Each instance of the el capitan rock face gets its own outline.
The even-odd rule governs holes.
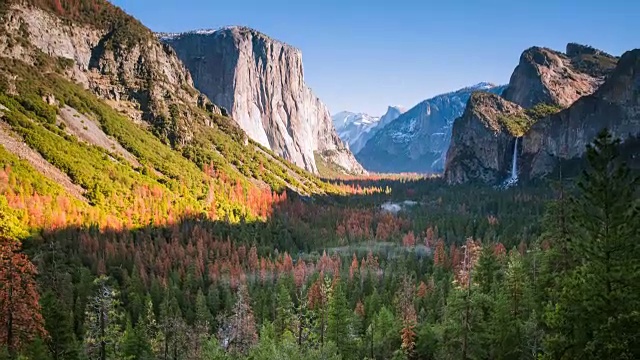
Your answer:
[[[446,156],[446,165],[445,178],[449,184],[458,184],[473,181],[480,181],[486,183],[494,183],[505,177],[511,164],[511,155],[515,142],[515,138],[505,123],[504,115],[519,116],[524,110],[518,105],[507,101],[495,94],[484,92],[477,92],[472,94],[467,104],[464,114],[456,120],[453,126],[451,144]]]
[[[214,31],[200,31],[160,37],[173,48],[192,74],[196,87],[210,98],[215,103],[227,109],[232,117],[250,137],[287,159],[310,171],[317,172],[314,153],[339,166],[349,173],[363,174],[363,169],[337,135],[327,108],[313,93],[305,83],[303,77],[302,55],[300,50],[246,27],[229,27]]]

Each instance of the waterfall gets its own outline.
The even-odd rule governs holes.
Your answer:
[[[518,142],[519,138],[516,138],[514,147],[512,164],[511,177],[512,182],[517,182],[518,178],[517,169],[517,156]]]
[[[516,136],[515,141],[513,153],[512,162],[511,174],[509,178],[505,180],[504,184],[501,187],[506,188],[510,187],[514,185],[518,182],[517,161],[518,142],[519,138],[517,137]]]

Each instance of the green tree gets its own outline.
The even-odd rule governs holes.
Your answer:
[[[640,357],[640,339],[637,334],[640,323],[640,269],[637,265],[640,259],[640,213],[638,205],[638,185],[640,181],[620,159],[619,140],[613,140],[608,131],[602,131],[587,149],[588,168],[584,171],[578,183],[578,193],[571,203],[570,220],[573,224],[569,246],[570,258],[579,260],[560,273],[561,292],[548,308],[545,319],[549,329],[545,344],[546,356],[553,359],[562,358],[600,359],[605,358],[630,359]]]
[[[150,360],[154,358],[150,344],[148,340],[144,335],[143,327],[137,327],[134,329],[130,320],[128,320],[123,335],[121,347],[122,358],[126,360]]]
[[[492,357],[496,359],[523,359],[530,355],[527,351],[527,330],[526,325],[531,313],[531,294],[530,283],[525,265],[519,252],[514,250],[510,253],[508,265],[505,274],[505,278],[497,297],[495,304],[495,310],[491,318],[493,351]]]
[[[186,351],[186,325],[183,318],[182,312],[173,291],[168,291],[162,304],[161,303],[160,318],[161,348],[161,358],[165,360],[171,359],[175,360],[182,359]]]
[[[453,288],[449,293],[442,320],[437,329],[439,347],[437,353],[440,359],[481,359],[488,357],[489,343],[489,325],[486,318],[484,309],[491,308],[492,298],[474,289],[470,291],[462,288]]]
[[[278,286],[276,298],[276,308],[274,325],[277,337],[281,337],[286,331],[292,331],[294,309],[292,300],[290,294],[289,289],[282,279],[278,281]]]
[[[72,312],[68,304],[59,300],[52,290],[47,290],[40,299],[41,304],[42,314],[45,321],[45,328],[49,336],[48,337],[46,343],[53,360],[67,360],[77,359],[79,354],[78,344],[74,335],[73,326]]]
[[[333,291],[330,297],[328,305],[327,328],[327,339],[335,343],[342,355],[348,357],[347,355],[351,355],[351,312],[349,308],[342,282],[338,280],[334,287]]]
[[[102,276],[94,281],[94,295],[91,296],[86,306],[85,317],[85,332],[84,341],[87,356],[92,359],[104,360],[111,359],[116,359],[120,357],[121,351],[120,347],[122,338],[122,314],[119,307],[118,293],[109,284],[109,278]]]
[[[400,349],[401,344],[400,335],[401,324],[395,317],[392,311],[383,305],[367,329],[367,339],[368,348],[367,355],[373,359],[387,359],[392,357],[394,351]]]

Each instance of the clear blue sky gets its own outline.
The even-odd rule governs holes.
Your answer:
[[[640,1],[628,0],[533,0],[437,0],[406,1],[350,0],[183,0],[111,0],[155,31],[178,32],[201,28],[215,28],[227,25],[243,25],[252,27],[302,50],[306,81],[333,113],[343,110],[360,111],[379,116],[389,104],[410,107],[431,96],[483,81],[506,84],[523,50],[535,44],[563,51],[567,42],[585,43],[616,55],[640,45]]]

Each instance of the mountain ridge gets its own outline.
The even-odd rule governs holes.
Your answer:
[[[371,116],[365,113],[355,113],[347,111],[343,111],[336,114],[332,115],[332,120],[342,141],[348,144],[353,153],[357,154],[376,133],[398,117],[406,110],[399,106],[388,106],[387,111],[383,116]]]
[[[463,113],[468,98],[473,92],[486,90],[500,92],[505,88],[488,82],[481,82],[476,84],[435,96],[422,101],[392,121],[379,131],[368,141],[366,145],[356,156],[367,170],[381,172],[406,172],[439,173],[444,169],[444,159],[451,136],[451,127],[455,119]]]

